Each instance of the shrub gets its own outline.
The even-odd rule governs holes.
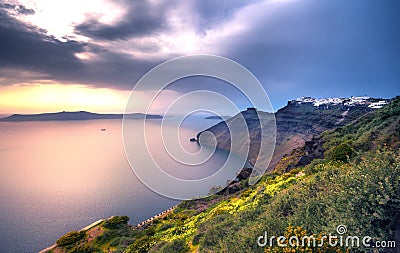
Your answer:
[[[67,234],[61,237],[56,241],[57,245],[62,246],[69,245],[74,243],[84,238],[85,236],[85,231],[72,231]]]
[[[103,223],[103,227],[108,228],[115,228],[119,226],[121,224],[127,224],[128,220],[129,222],[129,217],[127,216],[115,216],[107,220]]]
[[[112,239],[117,237],[118,235],[116,231],[110,230],[108,230],[103,233],[103,234],[96,237],[96,242],[98,242],[100,244],[105,243],[112,240]]]
[[[174,225],[170,223],[165,223],[163,224],[159,227],[157,231],[159,232],[162,231],[166,230],[173,227]]]
[[[192,243],[193,245],[197,245],[199,244],[202,237],[202,234],[201,233],[197,233],[193,236]]]
[[[349,159],[353,157],[355,153],[352,147],[347,143],[344,143],[340,144],[334,148],[329,156],[330,159],[334,161],[349,162]]]
[[[154,237],[148,236],[146,235],[136,240],[127,248],[125,252],[128,253],[146,253],[155,245],[156,241]]]
[[[69,250],[68,253],[91,253],[95,252],[96,248],[93,247],[87,244],[81,244],[79,245],[78,245]]]
[[[158,242],[151,248],[149,252],[160,252],[161,249],[167,244],[169,243],[166,241],[160,241]]]
[[[115,246],[119,245],[120,241],[120,239],[121,239],[123,238],[115,237],[117,238],[113,238],[110,242],[110,246],[116,247]]]
[[[185,253],[190,251],[190,250],[185,240],[183,239],[177,239],[167,244],[161,248],[161,252],[170,253],[174,252],[175,253]]]
[[[337,205],[336,209],[346,214],[347,222],[354,230],[364,232],[371,236],[384,240],[392,239],[390,235],[393,235],[400,218],[400,186],[399,182],[400,178],[400,154],[386,151],[368,152],[362,159],[360,163],[355,165],[352,170],[348,171],[347,175],[342,178],[342,184],[347,193],[337,199],[349,204],[343,207]]]

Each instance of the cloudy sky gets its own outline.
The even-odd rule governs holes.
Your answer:
[[[247,67],[263,84],[276,110],[285,105],[287,100],[302,96],[325,97],[368,95],[376,97],[392,97],[400,93],[400,2],[396,0],[266,0],[241,1],[237,0],[142,0],[138,1],[120,0],[65,1],[43,0],[2,0],[0,4],[0,113],[23,113],[68,110],[88,110],[98,112],[122,112],[131,89],[139,78],[156,65],[175,57],[194,54],[212,54],[227,57]],[[171,85],[160,100],[161,104],[195,89],[208,89],[223,93],[242,107],[249,106],[241,94],[225,83],[207,78],[188,78]],[[145,96],[147,91],[142,89],[136,95]]]

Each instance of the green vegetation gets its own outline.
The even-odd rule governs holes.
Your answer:
[[[72,231],[67,234],[59,238],[56,243],[61,246],[67,245],[75,243],[80,240],[84,238],[85,236],[85,232],[83,231],[77,232],[79,231]]]
[[[149,251],[156,243],[156,239],[151,236],[148,236],[146,235],[136,239],[133,244],[129,246],[125,252],[130,253],[145,253]]]
[[[346,225],[349,235],[369,236],[376,240],[394,240],[394,232],[400,225],[400,97],[396,97],[388,106],[367,115],[349,125],[325,132],[322,136],[324,140],[325,159],[319,159],[304,167],[293,169],[286,174],[282,169],[266,175],[255,185],[246,187],[230,196],[214,195],[202,200],[184,201],[169,215],[153,222],[142,230],[134,229],[126,224],[127,218],[112,218],[100,225],[104,231],[87,245],[104,253],[108,249],[129,253],[146,252],[358,252],[364,249],[332,247],[326,244],[319,248],[305,247],[259,247],[256,239],[267,231],[269,235],[289,237],[293,235],[313,235],[318,239],[324,235],[335,234],[338,225]],[[84,236],[80,237],[66,235],[72,244],[84,240]],[[294,164],[295,158],[286,156],[286,163]],[[291,155],[298,157],[300,153],[295,152]]]
[[[176,239],[169,243],[166,243],[160,250],[160,252],[164,253],[168,253],[172,252],[177,253],[185,253],[189,251],[190,250],[184,239]]]
[[[68,250],[68,253],[89,253],[96,252],[97,250],[96,248],[88,244],[79,244]]]
[[[110,250],[113,252],[120,253],[124,252],[128,246],[134,243],[140,234],[148,234],[150,229],[142,231],[135,230],[127,223],[129,219],[127,216],[114,216],[89,229],[81,231],[73,231],[61,237],[57,241],[57,248],[49,251],[52,252],[80,253],[93,252],[107,252]]]
[[[328,157],[332,152],[335,147],[343,143],[351,144],[353,149],[359,152],[366,151],[381,146],[387,146],[393,149],[399,149],[400,147],[400,101],[400,95],[399,97],[394,98],[391,103],[373,113],[366,114],[358,120],[351,123],[351,124],[328,131],[323,134],[324,142],[324,148]]]
[[[129,220],[129,217],[127,216],[115,216],[107,220],[103,223],[103,227],[106,228],[115,228],[122,224],[127,224]]]
[[[349,162],[350,158],[353,158],[355,154],[354,155],[354,150],[350,144],[348,143],[342,143],[337,146],[333,148],[331,154],[330,152],[329,159],[330,159],[334,161]]]

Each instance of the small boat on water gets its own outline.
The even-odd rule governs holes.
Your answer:
[[[106,131],[106,128],[102,128],[101,131]]]

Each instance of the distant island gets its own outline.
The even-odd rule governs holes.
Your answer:
[[[0,122],[12,122],[35,121],[58,121],[81,120],[86,120],[107,119],[121,119],[124,117],[128,119],[162,119],[162,116],[158,115],[137,113],[125,114],[101,114],[88,112],[84,111],[70,112],[63,111],[63,112],[50,113],[34,114],[14,114],[10,116],[0,119]]]

